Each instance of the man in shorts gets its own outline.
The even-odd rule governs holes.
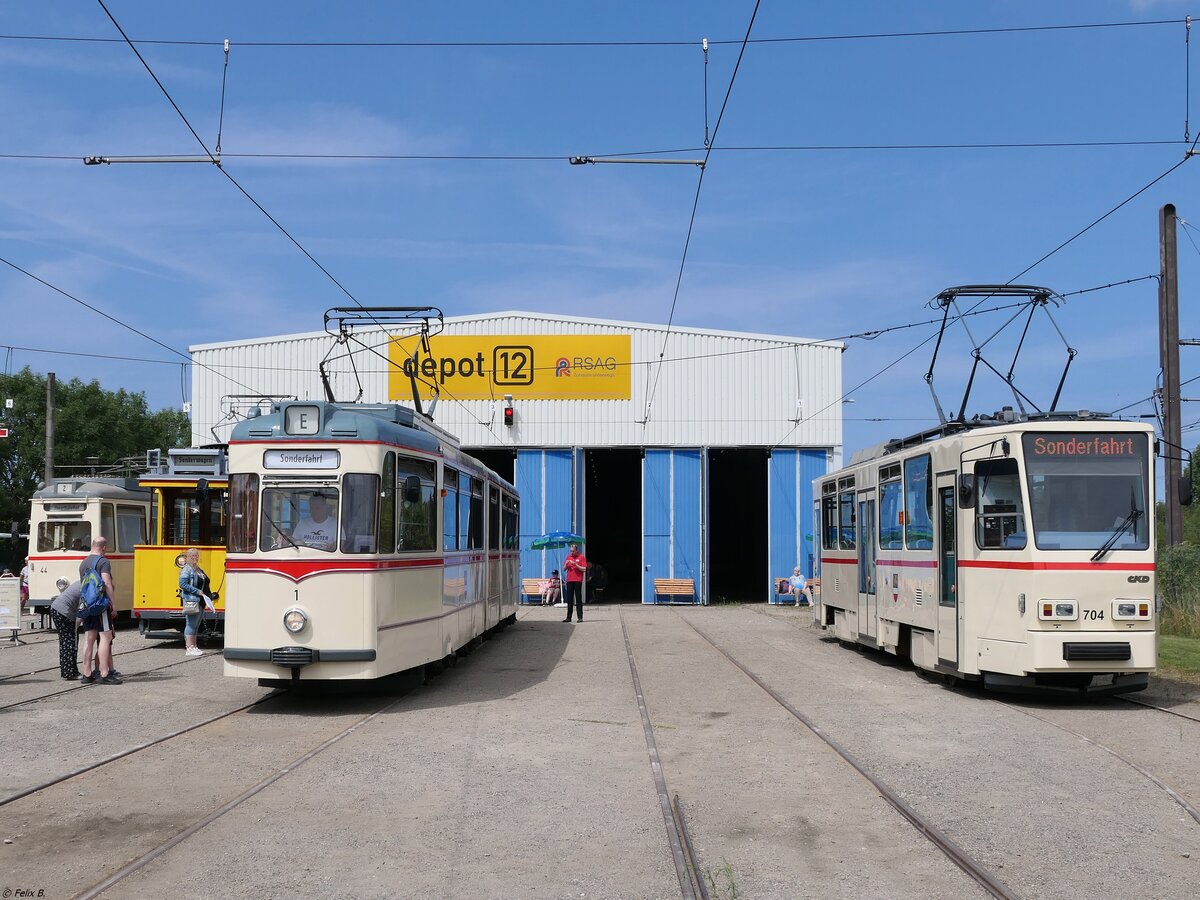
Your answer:
[[[101,535],[93,541],[90,554],[80,565],[79,573],[81,580],[95,567],[101,578],[108,603],[107,608],[98,614],[82,618],[82,627],[85,633],[85,648],[82,663],[81,683],[121,684],[122,680],[114,669],[112,654],[113,626],[115,621],[115,590],[112,579],[110,562],[106,557],[107,539]],[[98,642],[99,673],[93,663],[93,655]]]

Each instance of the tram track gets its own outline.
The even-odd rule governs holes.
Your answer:
[[[1137,772],[1163,791],[1193,819],[1200,825],[1200,810],[1169,785],[1151,772],[1113,748],[1066,726],[1028,710],[1002,701],[996,701],[1009,709],[1061,730],[1086,743],[1107,753]],[[1188,715],[1177,713],[1152,704],[1115,697],[1134,704],[1176,715],[1188,720],[1200,722],[1200,720]]]
[[[312,759],[404,701],[406,696],[390,698],[376,709],[358,718],[353,723],[285,765],[280,767],[218,808],[165,841],[160,843],[107,877],[78,894],[79,900],[89,900],[100,895],[115,885],[138,872],[173,848],[196,834],[206,827],[235,809]],[[237,713],[270,699],[277,699],[279,695],[272,695],[219,718]]]
[[[87,688],[101,687],[97,684],[84,684],[77,681],[63,688],[63,689],[9,703],[0,706],[0,712],[37,702],[65,695]],[[176,660],[165,664],[129,674],[123,677],[134,677],[160,671],[195,661],[215,654],[207,653],[200,656],[194,656]],[[131,653],[146,649],[154,649],[149,647],[125,652]]]
[[[877,776],[817,723],[797,708],[746,666],[680,613],[675,611],[679,619],[701,637],[732,665],[739,670],[781,707],[807,728],[847,763],[877,791],[882,798],[956,866],[993,897],[1009,900],[1018,896],[1014,891],[902,798],[898,792]]]
[[[0,683],[16,679],[58,670],[59,666],[56,664],[51,666],[36,669],[26,672],[22,672],[0,676]],[[153,646],[145,646],[117,652],[113,654],[114,659],[120,656],[124,656],[157,648]]]
[[[618,611],[634,689],[659,802],[669,845],[683,900],[694,900],[698,897],[708,900],[708,895],[696,862],[694,847],[691,843],[677,795],[673,804],[670,797],[656,743],[653,726],[645,700],[623,611],[618,606]]]

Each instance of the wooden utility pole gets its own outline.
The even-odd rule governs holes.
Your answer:
[[[54,419],[55,373],[51,372],[47,376],[46,419],[46,440],[44,478],[45,483],[49,486],[54,474],[54,456],[55,436]]]
[[[1169,547],[1183,542],[1183,519],[1178,490],[1182,474],[1181,454],[1180,389],[1178,316],[1178,282],[1176,240],[1176,210],[1172,204],[1166,204],[1160,210],[1160,273],[1159,288],[1160,356],[1162,373],[1161,402],[1163,421],[1163,439],[1167,446],[1164,455],[1164,486],[1166,530],[1166,542]]]

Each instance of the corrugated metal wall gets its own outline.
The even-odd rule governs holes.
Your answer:
[[[741,446],[839,447],[841,440],[841,343],[821,343],[798,347],[804,338],[674,328],[668,336],[665,327],[638,323],[514,313],[446,319],[445,334],[630,334],[633,364],[630,400],[517,400],[514,427],[504,427],[500,402],[458,401],[443,395],[434,418],[467,446],[578,446],[641,447],[664,446],[720,447]],[[332,336],[316,333],[193,347],[193,441],[198,444],[227,439],[237,411],[245,409],[245,396],[284,395],[307,399],[323,397],[317,366],[334,344]],[[337,400],[355,400],[361,381],[364,402],[388,401],[386,360],[351,343],[336,348],[327,365]],[[386,344],[380,332],[361,332],[358,339],[386,354]],[[647,418],[647,400],[657,377],[657,386]],[[345,353],[357,348],[353,361]]]

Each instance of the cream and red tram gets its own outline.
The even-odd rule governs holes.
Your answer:
[[[229,441],[230,508],[226,568],[225,674],[264,680],[372,679],[442,659],[478,637],[514,621],[519,594],[518,499],[515,488],[459,449],[454,438],[405,406],[286,401],[236,426]]]
[[[134,592],[134,547],[145,542],[151,505],[151,491],[140,486],[136,478],[97,476],[54,479],[35,493],[31,501],[29,607],[34,611],[46,613],[52,600],[68,585],[79,578],[79,565],[88,557],[93,539],[103,536],[108,540],[107,556],[110,562],[118,613],[132,609]]]
[[[1081,413],[1023,418],[1004,414],[977,427],[957,424],[857,454],[849,466],[814,481],[816,528],[822,539],[818,620],[838,638],[909,657],[919,668],[1006,689],[1030,687],[1094,691],[1142,690],[1156,665],[1154,433],[1150,427]]]

